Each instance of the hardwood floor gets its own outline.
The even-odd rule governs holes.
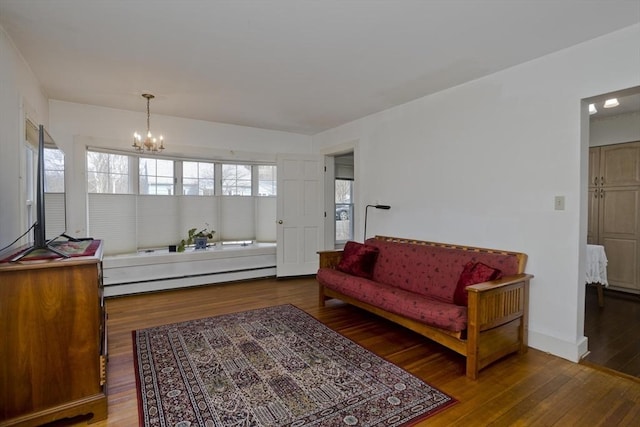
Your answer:
[[[590,352],[584,360],[595,365],[602,366],[629,375],[640,378],[640,296],[613,291],[605,290],[604,307],[599,307],[598,304],[595,286],[588,286],[585,301],[585,334],[588,338]]]
[[[640,383],[555,357],[533,349],[523,356],[513,355],[481,371],[478,381],[468,380],[464,374],[464,360],[461,356],[410,331],[356,308],[334,300],[322,308],[318,307],[316,283],[314,277],[284,280],[268,279],[109,299],[107,303],[109,345],[108,386],[109,420],[97,422],[93,426],[137,426],[138,418],[131,331],[152,326],[279,304],[291,303],[313,315],[324,323],[368,349],[396,364],[457,399],[457,404],[430,418],[421,425],[434,426],[555,426],[636,426],[640,416]]]

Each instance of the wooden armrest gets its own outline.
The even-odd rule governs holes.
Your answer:
[[[511,285],[525,281],[527,281],[534,277],[533,275],[522,273],[508,276],[495,280],[471,285],[466,288],[468,292],[475,292],[479,293],[491,290],[494,290]]]
[[[529,274],[516,274],[492,281],[477,284],[467,287],[469,299],[468,304],[468,328],[469,334],[477,335],[481,331],[489,329],[509,322],[523,316],[523,324],[527,324],[528,308],[529,281],[533,276]]]
[[[326,250],[324,251],[318,251],[319,257],[320,255],[319,266],[321,268],[336,268],[340,261],[342,256],[343,250]]]

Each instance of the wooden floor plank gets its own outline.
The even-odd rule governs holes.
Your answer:
[[[458,400],[457,404],[433,416],[419,425],[440,426],[532,425],[549,426],[581,425],[598,426],[636,426],[640,415],[640,383],[579,364],[573,363],[533,349],[524,355],[512,355],[481,371],[478,381],[469,380],[464,374],[464,358],[459,355],[408,330],[356,308],[337,301],[329,301],[325,308],[317,305],[317,285],[313,277],[287,280],[267,279],[107,299],[109,348],[108,385],[109,418],[91,425],[98,427],[138,426],[137,400],[133,362],[132,330],[280,304],[294,304],[350,339],[410,372]],[[57,425],[76,425],[72,423],[57,423]]]
[[[603,366],[636,377],[640,377],[640,329],[638,325],[640,321],[640,295],[626,293],[604,289],[604,307],[599,307],[595,287],[587,286],[585,300],[585,335],[588,339],[589,354],[584,358],[587,362]]]

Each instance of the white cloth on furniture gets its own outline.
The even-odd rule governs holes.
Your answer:
[[[600,245],[592,245],[588,244],[587,249],[586,283],[599,283],[608,287],[607,272],[607,265],[608,261],[605,253],[604,246]]]

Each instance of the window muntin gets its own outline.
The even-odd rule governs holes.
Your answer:
[[[277,175],[276,171],[277,169],[275,165],[258,165],[258,196],[277,196]]]
[[[131,193],[130,182],[129,157],[125,155],[88,151],[87,154],[87,177],[88,193],[95,193],[127,194]]]
[[[211,196],[215,194],[214,187],[215,189],[214,172],[215,168],[214,163],[206,162],[183,161],[182,195],[190,195]]]
[[[252,170],[251,165],[241,164],[222,164],[222,195],[231,195],[252,196],[252,190],[251,181],[252,179]]]
[[[158,195],[174,195],[174,161],[154,158],[139,158],[139,194]]]

